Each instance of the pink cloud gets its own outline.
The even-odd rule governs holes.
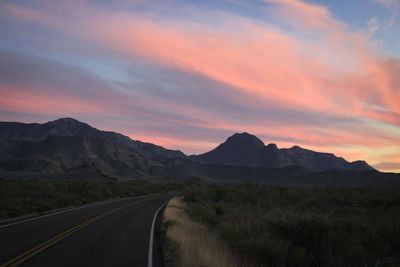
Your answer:
[[[335,20],[331,18],[331,14],[325,7],[321,6],[314,5],[308,4],[298,0],[263,0],[264,2],[272,4],[275,6],[280,16],[298,26],[302,26],[311,29],[315,29],[320,30],[333,36],[336,38],[343,38],[343,33],[341,29],[342,24]]]
[[[46,11],[38,10],[27,8],[20,7],[16,5],[10,4],[6,2],[0,2],[1,13],[5,15],[18,18],[20,20],[28,21],[29,22],[33,21],[47,26],[56,27],[63,27],[63,21],[60,17],[50,14]]]
[[[325,7],[308,4],[297,0],[264,0],[286,21],[311,33],[312,38],[300,38],[271,25],[260,24],[248,19],[220,13],[215,13],[220,24],[214,26],[177,19],[164,18],[158,23],[157,16],[147,17],[122,11],[109,12],[98,6],[82,2],[81,14],[52,15],[47,12],[7,5],[8,11],[15,17],[54,27],[62,34],[67,33],[83,39],[113,55],[123,55],[129,60],[142,60],[152,62],[167,68],[198,74],[230,86],[231,90],[225,93],[249,97],[252,101],[244,104],[254,109],[265,110],[266,103],[276,102],[283,108],[313,113],[322,116],[336,116],[365,119],[398,127],[400,123],[400,79],[400,60],[377,53],[369,43],[367,31],[350,32],[344,24],[334,19]],[[292,139],[301,144],[309,144],[317,147],[352,144],[366,147],[381,148],[396,143],[395,138],[383,128],[371,134],[358,129],[310,126],[275,125],[275,128],[267,128],[269,121],[258,118],[238,122],[221,115],[185,105],[177,105],[160,101],[147,102],[161,110],[168,110],[174,114],[182,114],[194,120],[185,122],[187,126],[216,130],[233,131],[247,131],[257,134]],[[10,109],[23,106],[23,101],[18,103],[18,98],[25,100],[26,96],[10,95],[16,101],[6,104],[6,96],[0,100]],[[161,144],[177,146],[178,141],[163,135]],[[165,119],[172,123],[179,123],[181,118],[170,118],[160,115],[151,115],[155,119]],[[127,112],[127,105],[117,105],[116,112]],[[40,109],[40,105],[33,104],[25,110]],[[66,103],[59,102],[56,106],[68,108]],[[86,112],[97,112],[95,106]],[[92,16],[84,16],[85,11]],[[357,151],[348,154],[357,155]],[[37,104],[44,100],[38,99]]]
[[[125,13],[111,14],[107,13],[86,19],[84,23],[79,23],[82,30],[77,33],[116,51],[158,62],[187,71],[197,72],[263,98],[274,99],[285,105],[309,110],[340,114],[348,114],[353,113],[375,119],[380,119],[390,122],[396,122],[396,117],[399,112],[399,103],[394,101],[396,94],[393,89],[397,85],[389,83],[398,70],[394,69],[398,63],[387,65],[369,53],[366,42],[355,35],[343,33],[337,21],[330,18],[330,14],[325,8],[306,4],[296,0],[288,0],[282,1],[268,0],[268,2],[276,4],[285,12],[295,12],[305,26],[322,28],[329,32],[340,32],[340,36],[346,36],[348,40],[336,40],[334,50],[320,49],[321,44],[297,40],[276,29],[264,28],[243,19],[232,18],[224,22],[232,25],[230,31],[220,32],[197,24],[191,28],[178,23],[159,25],[147,19]],[[353,61],[361,68],[350,72],[343,71],[340,67],[320,59],[335,52],[335,57],[344,59],[353,53]],[[16,12],[17,16],[51,24],[55,21],[61,24],[51,16],[47,17],[38,11],[24,10]],[[388,112],[365,109],[362,102],[380,100],[374,104],[389,108]]]
[[[188,31],[180,25],[161,26],[145,19],[119,16],[93,20],[87,27],[92,30],[93,25],[101,26],[102,32],[97,33],[96,38],[107,44],[112,49],[136,57],[140,57],[187,71],[197,72],[240,89],[247,93],[267,99],[273,99],[284,105],[301,109],[338,114],[355,114],[375,119],[379,118],[388,122],[396,122],[396,116],[399,112],[399,103],[394,100],[398,93],[395,89],[398,82],[394,80],[397,70],[398,60],[392,59],[393,63],[388,64],[370,54],[368,50],[361,52],[359,44],[348,47],[344,45],[340,49],[347,49],[347,54],[354,52],[354,59],[361,67],[352,71],[347,71],[304,52],[304,50],[312,48],[317,52],[324,53],[318,46],[297,40],[278,32],[267,31],[257,26],[233,25],[240,32],[253,33],[250,38],[244,40],[229,33],[214,33],[205,28],[200,31]],[[388,110],[388,112],[364,109],[364,104],[369,102]]]
[[[8,86],[1,83],[0,98],[0,105],[3,110],[18,112],[34,112],[38,114],[44,114],[53,113],[60,116],[64,114],[74,114],[78,112],[82,112],[88,114],[95,114],[104,110],[100,107],[95,105],[92,105],[86,101],[75,96],[55,96],[44,94],[39,94],[28,90],[23,92],[20,91],[21,87],[16,88],[13,86]],[[42,90],[39,87],[38,90]]]

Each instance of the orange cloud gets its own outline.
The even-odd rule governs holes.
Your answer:
[[[0,105],[2,110],[18,112],[33,112],[37,114],[48,114],[52,112],[58,115],[71,114],[75,114],[79,112],[90,114],[96,114],[105,110],[100,107],[101,106],[93,105],[85,100],[78,97],[72,96],[59,95],[58,97],[46,94],[40,94],[36,92],[42,90],[39,87],[35,93],[34,90],[30,91],[32,87],[28,90],[21,92],[21,88],[19,85],[16,89],[15,86],[0,84]]]
[[[225,95],[236,94],[243,97],[243,106],[264,111],[269,103],[277,103],[280,108],[312,113],[316,116],[356,118],[385,123],[397,128],[400,124],[400,63],[398,59],[385,57],[375,51],[369,43],[367,32],[350,32],[346,25],[334,19],[325,7],[308,4],[297,0],[263,0],[287,22],[310,33],[306,37],[292,34],[274,26],[227,14],[211,13],[219,23],[212,26],[199,22],[153,16],[144,16],[123,11],[111,12],[95,6],[81,4],[91,16],[70,15],[74,20],[69,19],[68,15],[56,16],[46,12],[8,5],[8,11],[16,17],[54,27],[62,33],[67,33],[87,41],[96,48],[100,48],[114,56],[123,54],[127,60],[141,60],[158,64],[164,67],[197,74],[230,86]],[[269,121],[261,118],[248,118],[244,115],[242,121],[231,119],[226,115],[180,104],[157,101],[149,104],[173,114],[183,114],[192,120],[184,121],[187,126],[207,129],[229,131],[244,131],[289,140],[318,147],[353,144],[364,147],[385,148],[396,143],[397,132],[392,133],[384,127],[378,129],[370,123],[365,132],[351,127],[327,127],[328,123],[324,125],[276,125],[269,127]],[[181,123],[182,117],[170,117],[157,114],[143,114],[143,117],[167,120],[171,123]],[[164,136],[163,143],[177,145],[173,138]],[[372,157],[370,153],[354,151],[346,152],[353,156],[360,152]],[[116,110],[130,109],[121,104]],[[15,106],[23,106],[22,102],[16,102]],[[4,96],[1,103],[6,101]]]
[[[356,114],[376,119],[380,118],[389,122],[393,122],[393,116],[388,113],[376,112],[372,110],[365,110],[364,103],[373,102],[376,95],[381,100],[380,105],[392,112],[399,113],[399,104],[394,100],[396,95],[393,84],[389,83],[392,75],[387,69],[393,66],[385,66],[377,59],[365,52],[358,57],[355,51],[359,48],[358,44],[347,48],[349,55],[353,50],[355,55],[354,61],[359,62],[362,67],[349,72],[316,58],[311,54],[303,51],[312,47],[316,52],[325,53],[316,45],[312,45],[289,37],[277,32],[267,31],[257,26],[239,25],[232,26],[239,32],[245,32],[248,39],[243,40],[242,36],[234,36],[229,32],[216,33],[209,29],[189,31],[180,25],[172,25],[162,26],[141,18],[123,17],[119,16],[100,19],[90,22],[89,29],[94,25],[101,26],[102,31],[97,34],[97,38],[107,43],[114,50],[129,54],[135,57],[141,57],[187,71],[197,72],[240,89],[250,94],[254,94],[262,98],[275,100],[283,105],[301,109],[338,114]]]
[[[396,59],[390,66],[370,53],[366,41],[362,35],[348,34],[343,30],[340,23],[332,19],[328,11],[323,7],[306,4],[297,0],[264,0],[276,5],[291,18],[296,17],[308,28],[317,27],[341,37],[340,39],[330,38],[329,41],[335,45],[325,48],[326,42],[299,40],[275,28],[259,26],[246,19],[233,17],[221,18],[223,26],[221,30],[195,24],[183,24],[172,22],[161,25],[139,16],[125,13],[102,13],[79,22],[80,31],[75,33],[116,51],[136,57],[140,57],[183,70],[197,72],[262,98],[275,100],[284,106],[306,110],[338,114],[355,114],[394,123],[398,123],[399,103],[395,100],[399,93],[394,89],[398,85],[390,82],[399,70],[390,71],[399,64]],[[23,9],[14,15],[50,24],[57,20],[50,15],[46,16],[37,11]],[[355,64],[355,69],[349,71],[338,65],[337,61],[344,61],[345,65],[349,65],[349,55],[353,57],[350,61]],[[370,109],[369,102],[387,109],[386,111]],[[297,16],[289,16],[293,11]],[[382,101],[378,103],[373,103],[377,99]]]
[[[263,0],[264,2],[274,4],[281,16],[290,21],[298,26],[302,26],[308,28],[321,30],[325,33],[330,34],[336,38],[343,37],[343,33],[340,29],[341,23],[331,18],[330,12],[324,7],[315,5],[308,4],[301,1],[295,0]]]

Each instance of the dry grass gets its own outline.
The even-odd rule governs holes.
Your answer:
[[[180,261],[180,266],[187,267],[213,266],[218,267],[225,267],[244,266],[239,264],[237,259],[233,256],[224,242],[215,234],[211,232],[203,225],[191,220],[185,211],[186,206],[182,198],[172,198],[164,211],[164,223],[167,227],[166,237],[176,245],[179,253]]]

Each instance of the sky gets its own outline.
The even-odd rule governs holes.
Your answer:
[[[330,152],[349,161],[364,160],[380,171],[400,172],[400,0],[206,0],[202,1],[90,0],[57,1],[47,0],[1,0],[0,5],[0,120],[42,123],[64,117],[72,117],[100,129],[119,132],[134,139],[154,143],[172,149],[178,149],[189,155],[203,153],[212,149],[236,132],[246,132],[256,135],[266,143],[275,143],[281,148],[295,145],[321,152]]]

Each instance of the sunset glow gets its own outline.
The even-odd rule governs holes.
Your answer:
[[[189,155],[206,152],[236,132],[248,132],[258,136],[266,143],[275,143],[281,148],[296,145],[317,151],[334,153],[349,161],[364,160],[379,170],[400,172],[400,5],[386,0],[366,0],[362,7],[360,2],[315,0],[266,0],[250,1],[232,0],[210,1],[151,1],[131,0],[97,1],[92,0],[60,1],[37,0],[15,1],[0,1],[0,121],[44,122],[62,117],[73,117],[100,129],[116,131],[129,136],[133,139],[154,143],[172,149],[178,149]]]

